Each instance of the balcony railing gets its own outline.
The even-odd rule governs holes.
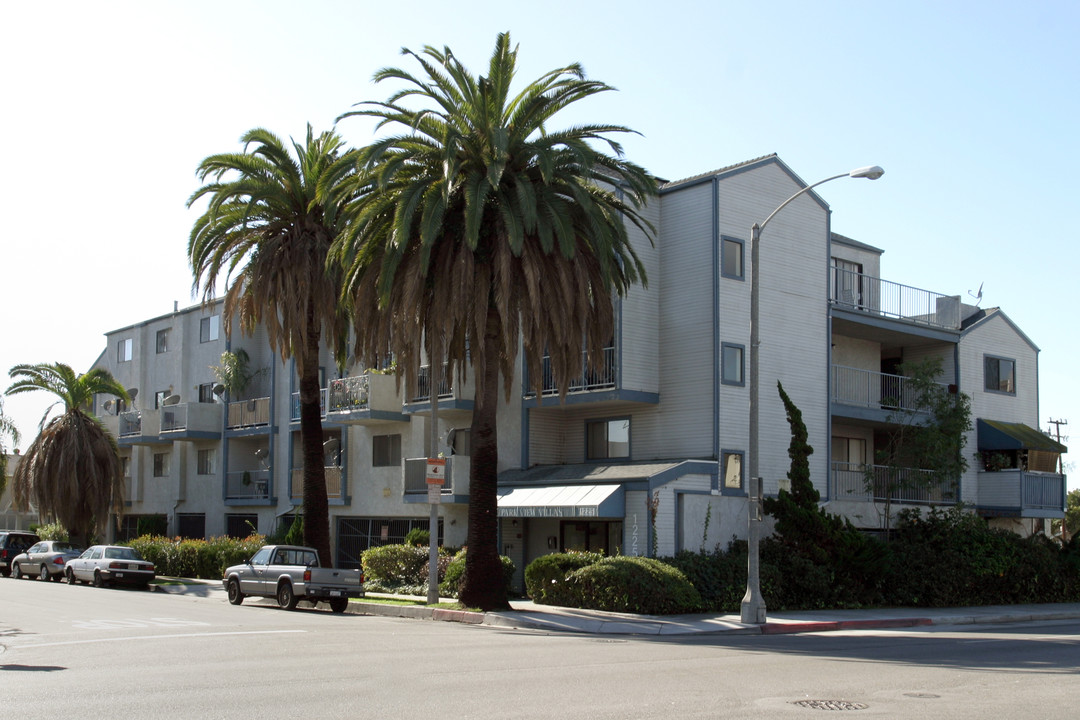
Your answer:
[[[290,419],[294,422],[299,422],[301,413],[300,406],[300,392],[294,392],[291,396],[291,404]],[[320,414],[325,419],[327,411],[328,388],[322,388],[320,391]]]
[[[362,410],[368,408],[370,395],[369,376],[365,375],[336,379],[331,381],[328,390],[328,406],[331,412],[342,411]]]
[[[217,403],[185,403],[160,407],[160,433],[192,431],[220,433],[222,420],[222,406]]]
[[[455,455],[446,458],[445,483],[442,488],[442,494],[469,495],[469,477],[471,466],[471,458],[466,455]],[[426,458],[409,458],[404,461],[404,476],[403,491],[405,495],[411,495],[426,494],[428,489],[426,481],[426,470],[427,462]]]
[[[417,391],[411,402],[422,402],[430,400],[431,386],[431,378],[430,365],[420,366],[417,378]],[[447,370],[447,366],[444,363],[442,376],[439,387],[439,392],[438,396],[440,399],[453,397],[453,390]]]
[[[960,328],[960,302],[958,297],[945,295],[834,267],[831,276],[830,302],[837,307],[904,320],[926,326],[956,330]]]
[[[242,500],[246,499],[263,500],[269,499],[270,472],[265,470],[228,471],[226,479],[227,483],[226,498],[230,500]]]
[[[1037,472],[1017,469],[1008,469],[994,472],[978,472],[978,506],[983,507],[1022,510],[1033,510],[1053,513],[1059,518],[1065,507],[1066,493],[1066,476],[1054,473]]]
[[[836,403],[861,407],[892,410],[919,410],[916,391],[912,384],[911,379],[903,376],[835,365],[832,368],[832,400]],[[945,391],[948,386],[942,383],[937,384]]]
[[[325,466],[324,469],[327,493],[327,498],[342,498],[342,469],[337,466]],[[291,486],[290,490],[292,498],[299,499],[303,497],[303,467],[292,468],[291,475]]]
[[[593,391],[612,388],[616,387],[617,373],[615,348],[611,346],[603,349],[603,368],[597,372],[589,369],[587,352],[582,352],[582,366],[580,374],[570,380],[568,392],[572,393]],[[554,395],[560,392],[555,380],[550,356],[546,355],[541,360],[541,395]],[[535,384],[526,372],[525,388],[527,397],[535,394]]]
[[[955,504],[959,499],[955,481],[933,479],[934,475],[931,471],[913,468],[898,469],[884,466],[834,462],[832,466],[832,497],[836,500],[847,500],[920,504]]]
[[[142,414],[138,411],[127,411],[119,414],[118,431],[119,438],[134,437],[141,435],[142,425]]]
[[[228,406],[228,413],[227,428],[232,429],[266,426],[270,424],[270,397],[263,397],[254,399],[230,402]]]

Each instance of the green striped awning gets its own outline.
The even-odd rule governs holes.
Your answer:
[[[1041,432],[1022,423],[1016,423],[979,419],[977,423],[978,450],[1035,450],[1059,453],[1067,453],[1067,447]]]

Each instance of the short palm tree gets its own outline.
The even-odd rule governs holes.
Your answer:
[[[4,414],[2,401],[0,401],[0,496],[5,492],[7,480],[7,449],[4,443],[4,437],[10,438],[13,447],[18,445],[20,441],[20,436],[17,427],[12,420]]]
[[[197,174],[203,185],[188,200],[189,207],[201,198],[209,198],[207,210],[196,220],[190,235],[188,253],[195,280],[194,287],[210,300],[220,279],[225,282],[224,324],[227,335],[231,333],[231,319],[238,316],[242,332],[250,334],[260,322],[266,328],[271,347],[285,360],[293,357],[298,375],[303,466],[303,500],[305,542],[318,550],[323,558],[330,558],[328,507],[324,467],[319,378],[321,340],[326,339],[342,363],[348,326],[347,307],[340,304],[341,272],[334,262],[327,263],[328,252],[340,229],[339,203],[349,199],[349,192],[332,187],[335,200],[327,203],[316,198],[316,189],[333,162],[342,160],[356,167],[340,136],[330,131],[315,137],[309,125],[305,143],[292,142],[292,155],[278,137],[264,129],[252,129],[243,135],[244,152],[208,156],[198,167]],[[352,173],[347,170],[337,176],[338,182],[350,182]]]
[[[430,358],[433,371],[445,357],[449,374],[472,365],[477,383],[471,429],[472,464],[465,582],[460,598],[465,605],[489,609],[508,606],[496,539],[498,448],[496,421],[500,382],[509,400],[519,340],[532,378],[539,384],[542,356],[550,354],[554,378],[563,393],[582,368],[583,348],[595,367],[603,363],[602,349],[613,334],[613,295],[646,278],[644,268],[631,245],[627,224],[633,224],[651,238],[652,229],[639,210],[656,188],[655,181],[641,168],[621,158],[621,147],[608,136],[630,131],[619,125],[580,125],[552,132],[547,125],[561,109],[612,87],[586,78],[579,64],[554,69],[512,94],[517,54],[508,34],[499,34],[486,76],[474,77],[448,48],[401,51],[421,65],[420,77],[395,67],[376,72],[376,83],[394,79],[406,85],[384,102],[364,102],[343,116],[370,116],[397,132],[360,151],[359,197],[349,206],[350,226],[338,243],[354,314],[358,355],[374,362],[390,348],[413,387],[423,354]],[[593,146],[605,144],[611,156]]]
[[[43,416],[39,434],[25,452],[12,476],[13,497],[16,507],[24,509],[32,503],[42,516],[59,521],[70,533],[74,542],[87,542],[104,528],[110,513],[122,514],[124,489],[121,464],[116,440],[89,410],[96,394],[109,394],[128,400],[127,390],[106,370],[97,368],[79,376],[66,364],[21,364],[11,368],[9,375],[14,381],[4,393],[9,396],[34,391],[47,391],[59,398],[50,409],[62,404],[63,413],[48,420],[49,411]]]

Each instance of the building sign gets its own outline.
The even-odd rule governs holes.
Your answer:
[[[539,518],[579,518],[598,517],[598,508],[594,506],[537,506],[533,507],[498,507],[498,517]]]

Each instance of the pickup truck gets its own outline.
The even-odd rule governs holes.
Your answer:
[[[274,597],[282,609],[293,610],[301,600],[311,601],[313,607],[320,601],[328,602],[333,613],[343,613],[347,607],[349,598],[364,597],[362,572],[357,569],[321,568],[317,551],[313,548],[287,545],[268,545],[263,547],[244,563],[226,568],[222,581],[231,604],[240,605],[247,596]]]

